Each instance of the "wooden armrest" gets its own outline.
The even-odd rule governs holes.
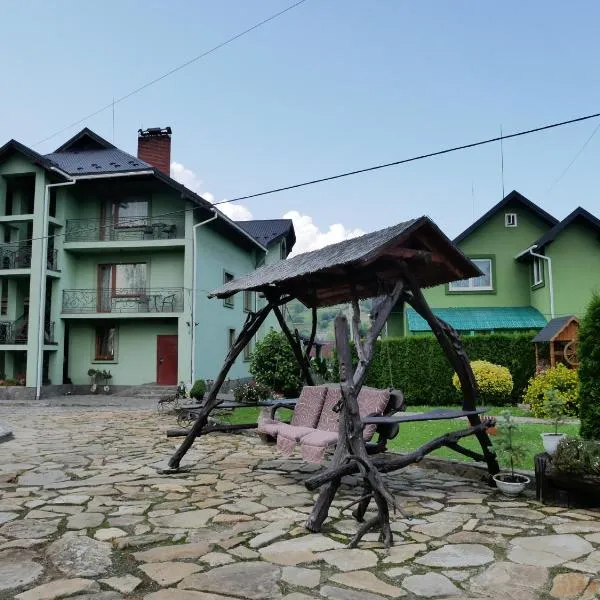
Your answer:
[[[477,415],[487,412],[487,408],[480,408],[471,411],[455,410],[435,410],[428,413],[422,413],[402,415],[380,416],[372,416],[366,417],[362,420],[364,424],[391,424],[405,422],[414,422],[436,420],[446,420]]]
[[[293,400],[295,401],[284,401],[278,402],[272,406],[270,413],[270,418],[275,421],[275,414],[278,409],[283,408],[287,408],[291,409],[295,406],[297,401]]]

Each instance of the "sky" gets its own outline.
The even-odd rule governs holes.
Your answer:
[[[116,105],[114,117],[109,109],[39,145],[39,141],[165,72],[292,4],[294,0],[105,0],[96,3],[71,0],[0,0],[3,28],[0,37],[0,145],[12,137],[42,153],[49,153],[85,125],[135,155],[138,128],[172,126],[172,175],[209,199],[219,201],[492,137],[600,111],[598,60],[600,53],[600,2],[519,1],[485,2],[478,0],[308,0],[280,17]],[[600,132],[591,141],[567,173],[558,179],[600,123],[600,119],[504,142],[504,178],[498,144],[223,206],[233,218],[294,218],[299,252],[427,214],[452,238],[514,188],[560,219],[580,205],[600,216],[598,203]]]

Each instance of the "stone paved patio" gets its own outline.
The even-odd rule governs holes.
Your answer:
[[[45,600],[67,597],[80,600],[178,600],[283,599],[380,600],[388,598],[492,598],[511,600],[600,598],[600,512],[544,507],[529,499],[509,500],[479,483],[415,466],[388,478],[388,482],[412,519],[395,518],[393,525],[397,543],[389,552],[382,548],[375,533],[367,535],[357,550],[344,548],[357,526],[348,513],[340,514],[340,508],[357,494],[349,486],[333,507],[323,535],[309,534],[302,526],[314,500],[301,483],[313,468],[294,459],[279,460],[273,447],[265,446],[253,435],[226,436],[218,433],[201,439],[185,459],[194,465],[188,474],[161,476],[153,469],[170,455],[178,440],[167,440],[163,433],[174,420],[149,411],[44,408],[28,409],[2,406],[0,416],[14,427],[16,439],[0,445],[0,599]]]

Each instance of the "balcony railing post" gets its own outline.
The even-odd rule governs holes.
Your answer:
[[[183,239],[185,235],[185,219],[180,217],[133,217],[117,221],[97,219],[76,219],[67,220],[65,234],[65,242],[104,241],[140,241],[174,239]]]
[[[62,309],[64,313],[177,313],[183,311],[183,288],[111,288],[103,289],[79,289],[63,290],[63,298]]]

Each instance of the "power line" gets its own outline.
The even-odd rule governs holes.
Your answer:
[[[416,156],[409,158],[360,169],[322,178],[312,180],[301,183],[273,189],[266,191],[222,201],[215,203],[215,205],[239,201],[307,186],[386,168],[420,160],[480,146],[496,142],[526,135],[600,117],[600,113],[596,113],[576,118],[531,129],[484,140]]]
[[[295,8],[308,0],[300,0],[286,8],[266,18],[261,21],[211,48],[164,73],[122,96],[115,99],[110,103],[68,125],[37,142],[33,146],[37,146],[105,111],[112,107],[114,112],[114,106],[124,101],[147,88],[224,47],[262,26],[279,17]]]
[[[598,124],[571,161],[568,165],[562,172],[552,183],[548,189],[549,193],[562,178],[563,178],[580,156],[596,134],[600,129],[600,124]]]
[[[367,172],[447,154],[458,151],[472,148],[504,140],[523,136],[600,117],[600,113],[592,114],[531,129],[467,144],[453,147],[405,159],[322,178],[271,190],[213,203],[213,206],[244,200],[288,190],[307,186]],[[182,209],[151,216],[152,219],[184,214],[188,212],[193,212],[196,208]],[[43,236],[21,240],[20,243],[42,239],[64,236],[67,232],[63,232],[47,236]],[[82,227],[77,233],[88,231],[97,231],[107,225],[97,225],[89,227]]]

